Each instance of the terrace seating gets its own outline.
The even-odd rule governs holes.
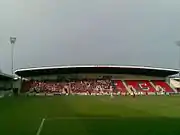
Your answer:
[[[156,89],[152,86],[148,80],[126,80],[125,82],[128,88],[132,89],[133,90],[135,91],[133,92],[142,92],[145,93],[143,92],[147,93],[145,92],[151,93],[156,92]]]
[[[83,80],[85,81],[81,81],[71,82],[70,84],[70,88],[73,93],[80,92],[78,91],[93,93],[98,93],[106,91],[106,92],[109,91],[110,91],[111,87],[111,81],[109,80]]]
[[[126,88],[121,80],[115,80],[114,83],[115,86],[118,91],[122,93],[127,93],[127,89]]]
[[[112,90],[111,81],[109,80],[81,80],[83,81],[67,82],[46,82],[36,81],[23,83],[23,87],[22,87],[25,91],[23,92],[27,92],[27,88],[30,91],[39,93],[43,92],[48,93],[64,93],[62,92],[69,93],[100,93],[107,92],[111,90]]]
[[[92,94],[108,94],[113,91],[114,93],[116,92],[124,94],[133,92],[138,93],[146,94],[160,92],[166,92],[171,93],[175,92],[165,81],[157,80],[152,81],[144,80],[127,80],[123,81],[119,80],[100,80],[93,79],[91,80],[86,80],[66,82],[50,82],[32,81],[28,81],[23,83],[22,87],[23,91],[20,92],[26,92],[31,91],[29,92],[44,93],[72,93],[77,94],[81,93]]]
[[[155,80],[157,81],[152,81],[152,82],[155,86],[158,91],[162,91],[170,93],[176,92],[164,81],[162,80]]]

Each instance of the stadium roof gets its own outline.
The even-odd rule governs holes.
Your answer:
[[[112,74],[127,74],[140,75],[153,76],[162,77],[166,77],[170,75],[177,74],[178,72],[178,70],[172,69],[156,68],[139,66],[125,66],[99,65],[79,65],[77,66],[63,66],[45,67],[34,68],[20,69],[16,70],[15,72],[18,76],[25,77],[37,76],[44,75],[66,74],[81,73],[95,73]]]
[[[0,72],[0,80],[9,80],[13,79],[13,76]]]

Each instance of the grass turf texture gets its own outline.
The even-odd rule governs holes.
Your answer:
[[[0,99],[0,135],[36,135],[39,127],[43,118],[45,119],[40,135],[70,135],[74,134],[83,135],[101,135],[99,134],[115,135],[119,134],[124,135],[150,135],[159,134],[168,135],[172,134],[175,135],[180,135],[180,97],[160,96],[148,96],[132,98],[133,97],[115,97],[112,99],[108,96],[60,96],[56,97],[16,97],[4,98]]]

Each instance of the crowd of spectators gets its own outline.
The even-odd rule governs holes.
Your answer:
[[[29,89],[30,92],[43,93],[66,93],[70,94],[70,93],[74,94],[79,93],[85,93],[89,94],[98,93],[108,93],[113,90],[111,82],[112,81],[107,79],[105,80],[96,80],[92,79],[94,80],[80,80],[65,82],[51,82],[45,81],[47,82],[39,81],[31,81],[31,83]]]

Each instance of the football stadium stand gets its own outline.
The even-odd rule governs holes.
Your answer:
[[[0,98],[6,96],[4,95],[9,95],[11,93],[12,95],[12,88],[11,90],[12,86],[13,77],[10,75],[0,72]]]
[[[180,91],[180,78],[170,78],[170,85],[175,88],[179,93]]]
[[[173,87],[166,81],[166,77],[178,73],[178,70],[158,68],[147,67],[131,66],[109,66],[105,65],[101,66],[87,65],[85,66],[71,66],[49,67],[33,68],[25,69],[21,69],[14,71],[17,75],[27,79],[27,81],[22,81],[21,86],[21,92],[24,93],[29,92],[27,93],[60,94],[72,94],[95,95],[106,95],[111,93],[121,95],[129,95],[133,94],[144,95],[173,93],[177,93],[177,90]]]
[[[13,79],[14,78],[10,75],[0,72],[0,90],[7,90],[11,89],[11,84],[13,83],[11,83]]]

